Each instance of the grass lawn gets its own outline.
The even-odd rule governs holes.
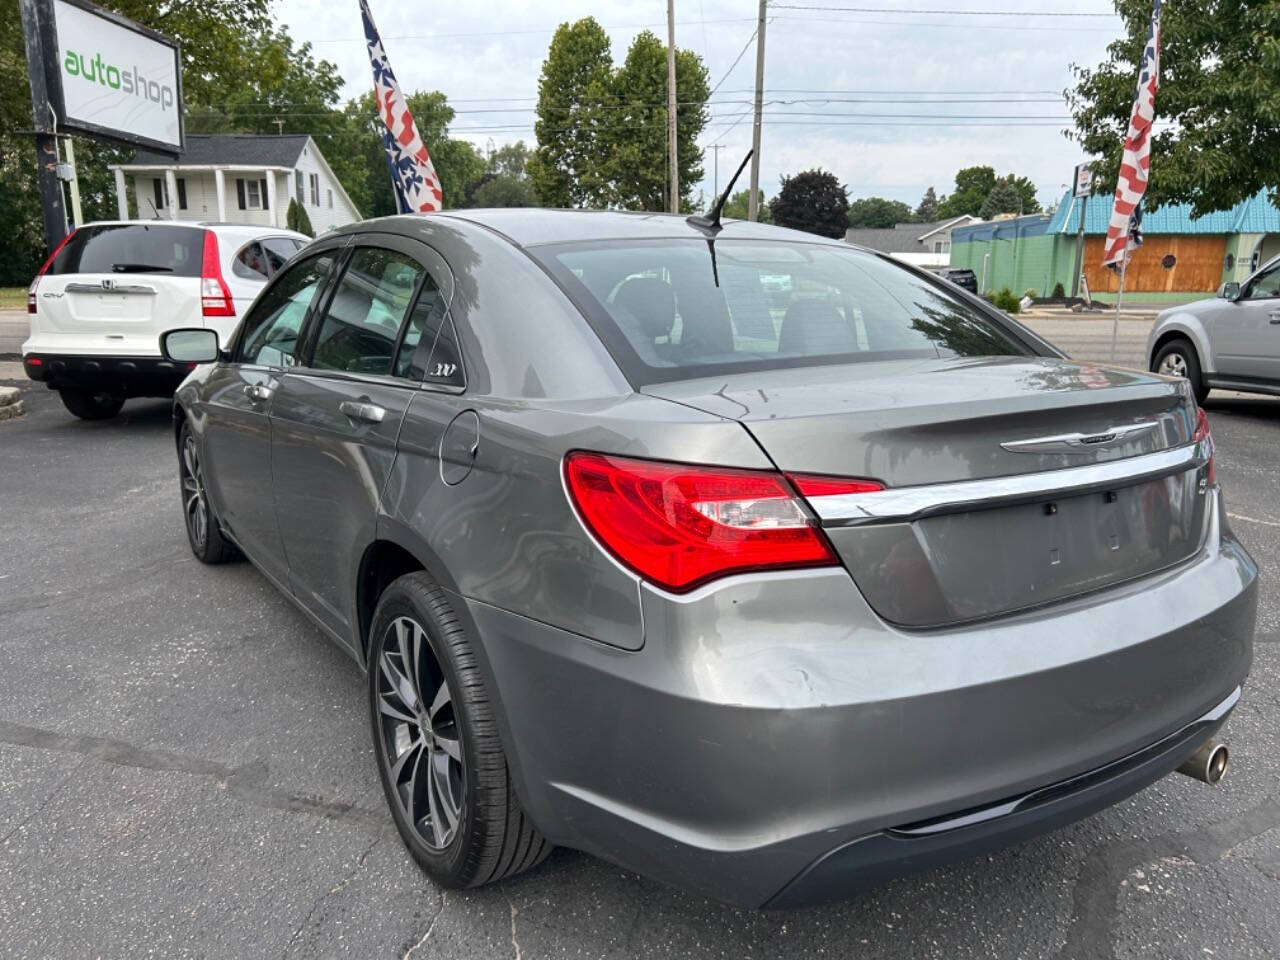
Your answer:
[[[25,306],[27,290],[25,287],[0,287],[0,309],[7,308],[19,308]]]

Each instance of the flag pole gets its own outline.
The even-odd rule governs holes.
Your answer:
[[[1114,364],[1116,357],[1118,326],[1123,295],[1128,259],[1128,252],[1127,229],[1126,236],[1125,248],[1122,254],[1119,278],[1119,285],[1113,321],[1110,356],[1110,362]]]

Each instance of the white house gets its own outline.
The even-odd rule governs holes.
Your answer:
[[[185,152],[176,160],[142,149],[127,163],[113,166],[120,219],[129,219],[128,182],[131,178],[140,219],[155,217],[192,221],[211,220],[248,225],[285,226],[289,200],[294,197],[305,209],[316,235],[362,218],[314,142],[309,135],[187,135]]]

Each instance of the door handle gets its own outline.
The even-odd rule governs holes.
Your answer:
[[[269,400],[273,393],[273,389],[265,384],[246,384],[243,388],[244,393],[252,402],[263,402]]]
[[[350,418],[371,423],[381,423],[385,416],[386,409],[372,403],[346,400],[341,402],[339,406],[340,411]]]
[[[1280,325],[1280,311],[1276,311],[1269,313],[1270,323],[1274,325]]]

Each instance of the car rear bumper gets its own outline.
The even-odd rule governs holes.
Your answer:
[[[30,379],[45,383],[52,389],[77,389],[107,393],[121,397],[169,397],[194,367],[187,365],[175,364],[159,356],[111,355],[74,355],[34,351],[23,354],[23,368]]]
[[[1170,772],[1217,728],[1250,667],[1256,606],[1256,565],[1220,521],[1224,511],[1215,493],[1207,548],[1181,567],[1097,595],[966,628],[915,632],[894,628],[874,616],[843,569],[732,578],[677,599],[645,589],[645,647],[627,652],[481,603],[467,601],[495,687],[514,775],[528,812],[548,840],[581,849],[698,893],[742,906],[789,905],[846,895],[869,883],[1005,844],[1089,814]],[[915,824],[1010,803],[1033,794],[1045,800],[1008,809],[999,816],[906,840],[900,833]]]

